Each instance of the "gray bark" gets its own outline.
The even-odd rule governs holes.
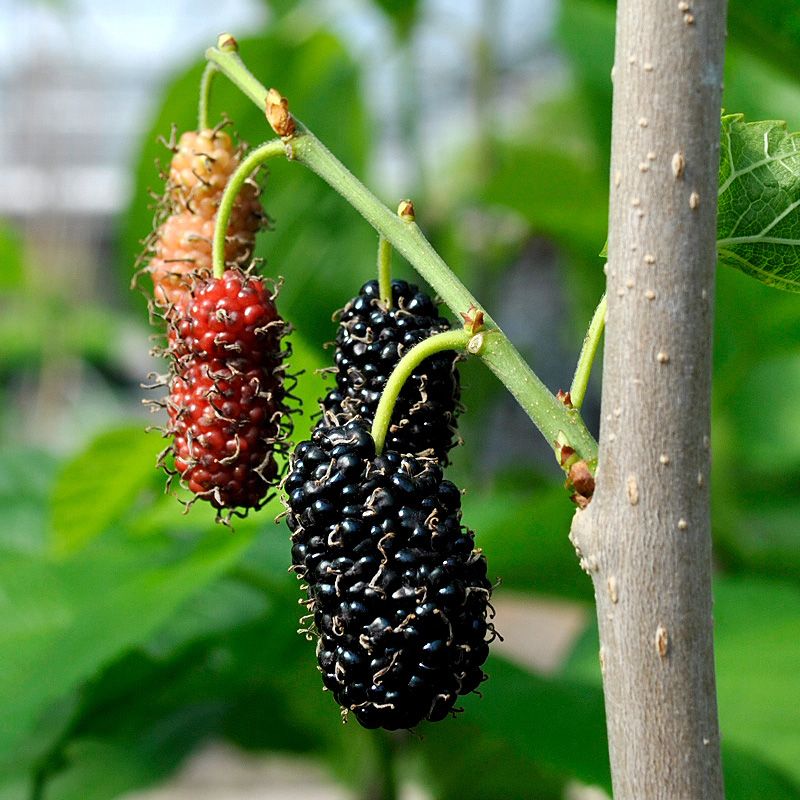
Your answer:
[[[717,800],[723,797],[713,658],[709,495],[711,351],[721,88],[726,0],[620,0],[618,7],[614,85],[608,276],[608,312],[604,359],[599,467],[595,495],[587,509],[576,513],[571,536],[595,587],[613,786],[616,800]]]

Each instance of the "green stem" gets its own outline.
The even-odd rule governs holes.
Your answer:
[[[593,363],[605,327],[606,311],[606,296],[604,293],[596,308],[584,339],[570,390],[570,397],[573,408],[580,409],[584,400]]]
[[[569,409],[549,391],[531,369],[513,345],[449,268],[413,221],[400,217],[385,206],[310,132],[298,123],[296,133],[286,144],[288,158],[302,162],[343,196],[419,273],[456,315],[471,307],[484,312],[486,325],[494,328],[482,354],[482,359],[509,390],[554,450],[558,451],[558,443],[567,443],[593,468],[597,461],[597,445],[577,411]],[[247,69],[237,54],[210,48],[206,55],[223,73],[261,108],[265,108],[267,90]]]
[[[396,401],[406,381],[417,367],[427,358],[439,352],[450,350],[464,350],[472,337],[470,332],[462,329],[446,331],[433,335],[415,345],[403,356],[394,369],[383,390],[375,415],[372,427],[372,433],[378,455],[382,452]]]
[[[391,733],[387,731],[378,731],[377,741],[378,755],[377,768],[379,772],[376,788],[375,797],[381,800],[398,800],[398,785],[396,763],[396,749],[395,742]]]
[[[209,110],[210,92],[213,79],[218,70],[216,66],[212,63],[207,63],[201,78],[199,93],[198,114],[198,131],[207,130],[211,128],[209,116]]]
[[[402,219],[388,209],[309,132],[305,131],[289,142],[290,157],[303,163],[322,178],[364,216],[420,274],[456,315],[472,306],[484,312],[484,324],[495,329],[487,339],[487,344],[482,356],[484,362],[505,385],[555,450],[559,441],[566,440],[591,467],[597,462],[597,445],[579,415],[559,401],[542,383],[512,344],[472,295],[447,266],[413,221]]]
[[[269,141],[250,152],[231,177],[227,183],[221,199],[216,219],[212,247],[213,277],[221,278],[225,270],[225,241],[228,227],[236,199],[244,183],[257,168],[267,160],[273,157],[286,154],[285,144],[279,139]]]
[[[206,51],[206,57],[208,61],[213,63],[246,95],[263,111],[266,107],[267,89],[252,75],[236,52],[228,51],[223,51],[213,46]]]
[[[392,248],[390,243],[381,235],[379,239],[378,249],[377,264],[379,288],[380,299],[387,309],[391,309],[392,303],[391,268]]]

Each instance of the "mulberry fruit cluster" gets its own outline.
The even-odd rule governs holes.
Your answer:
[[[448,321],[440,316],[432,299],[415,285],[401,280],[392,280],[392,301],[390,309],[381,302],[377,280],[365,283],[357,296],[348,302],[341,314],[335,341],[335,359],[336,385],[323,400],[323,424],[341,424],[359,417],[371,425],[386,382],[403,355],[415,345],[432,335],[450,329]],[[444,463],[454,443],[460,391],[455,351],[442,351],[424,360],[406,382],[397,400],[386,440],[386,448],[402,453],[431,456]]]
[[[188,300],[194,277],[209,277],[212,266],[212,242],[217,210],[227,181],[239,165],[241,155],[226,131],[215,129],[183,133],[175,147],[169,170],[167,185],[155,233],[147,243],[147,270],[153,282],[153,300],[159,309],[168,310]],[[252,254],[256,235],[266,219],[259,198],[259,190],[255,183],[246,183],[237,196],[226,237],[225,255],[226,263],[242,265],[248,262]]]
[[[437,461],[388,450],[376,457],[374,441],[362,421],[354,420],[342,426],[318,429],[295,449],[285,483],[294,570],[306,584],[308,608],[318,635],[317,657],[324,684],[340,704],[368,728],[407,729],[424,720],[438,721],[451,713],[458,697],[473,691],[485,677],[482,667],[488,653],[487,637],[493,636],[494,627],[487,619],[491,591],[485,558],[474,546],[473,534],[460,525],[460,491],[444,478]]]
[[[275,455],[288,433],[281,342],[287,327],[275,307],[274,298],[261,278],[249,276],[236,269],[228,269],[220,279],[197,280],[188,299],[168,317],[169,353],[172,363],[167,404],[169,422],[165,434],[173,438],[174,467],[183,482],[196,496],[206,499],[217,509],[244,509],[260,507],[280,475]]]

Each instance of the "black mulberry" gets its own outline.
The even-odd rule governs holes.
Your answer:
[[[381,302],[377,280],[365,283],[357,296],[349,301],[341,313],[335,344],[336,387],[323,399],[324,425],[333,420],[340,425],[359,416],[371,425],[386,382],[403,355],[415,345],[434,334],[451,329],[448,321],[440,316],[433,301],[415,285],[401,280],[392,280],[392,307],[388,310]],[[406,382],[397,400],[386,440],[387,449],[409,454],[431,456],[446,464],[446,454],[453,446],[460,391],[455,351],[442,351],[428,358],[419,365]]]
[[[482,668],[494,629],[487,616],[491,591],[485,557],[474,547],[473,534],[460,525],[460,493],[432,459],[404,455],[388,450],[376,458],[374,442],[362,421],[352,421],[343,426],[318,429],[295,449],[285,484],[294,571],[306,583],[308,608],[318,637],[317,656],[323,682],[341,706],[352,712],[365,728],[408,729],[423,720],[439,721],[451,712],[458,696],[472,692],[485,678]]]

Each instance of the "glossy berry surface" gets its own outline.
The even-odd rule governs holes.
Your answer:
[[[286,328],[262,279],[245,275],[237,270],[227,270],[222,278],[197,283],[192,300],[169,317],[169,349],[173,372],[169,384],[167,435],[173,438],[174,467],[189,490],[218,509],[259,508],[279,477],[275,453],[286,434],[281,338]]]
[[[216,508],[257,507],[277,476],[273,444],[279,434],[279,424],[273,420],[275,388],[269,397],[264,394],[264,372],[256,368],[245,372],[234,372],[222,362],[214,361],[204,362],[194,361],[172,382],[168,408],[171,428],[174,432],[173,450],[175,467],[192,492],[209,500]]]
[[[376,457],[373,440],[361,422],[353,421],[343,426],[316,430],[311,439],[296,447],[285,483],[294,570],[307,586],[309,611],[313,616],[318,662],[325,688],[367,728],[409,729],[423,720],[438,721],[451,713],[459,695],[471,693],[485,677],[482,668],[494,627],[487,619],[491,587],[486,577],[486,559],[474,546],[473,535],[460,524],[460,494],[434,461],[387,451]]]
[[[365,283],[357,296],[347,303],[342,312],[335,341],[336,385],[321,402],[327,419],[340,424],[358,417],[371,424],[386,382],[402,356],[416,344],[434,334],[451,329],[447,320],[440,316],[433,301],[415,285],[401,280],[392,281],[392,305],[389,310],[381,303],[377,280]],[[455,351],[444,351],[430,357],[421,363],[406,382],[397,400],[386,440],[386,448],[403,453],[432,456],[445,463],[447,452],[453,447],[460,392]]]
[[[185,312],[170,324],[176,335],[176,349],[179,355],[187,353],[206,359],[242,360],[248,364],[268,364],[275,356],[284,327],[283,320],[279,316],[270,292],[262,279],[249,277],[237,270],[227,270],[221,279],[211,278],[197,285]]]

